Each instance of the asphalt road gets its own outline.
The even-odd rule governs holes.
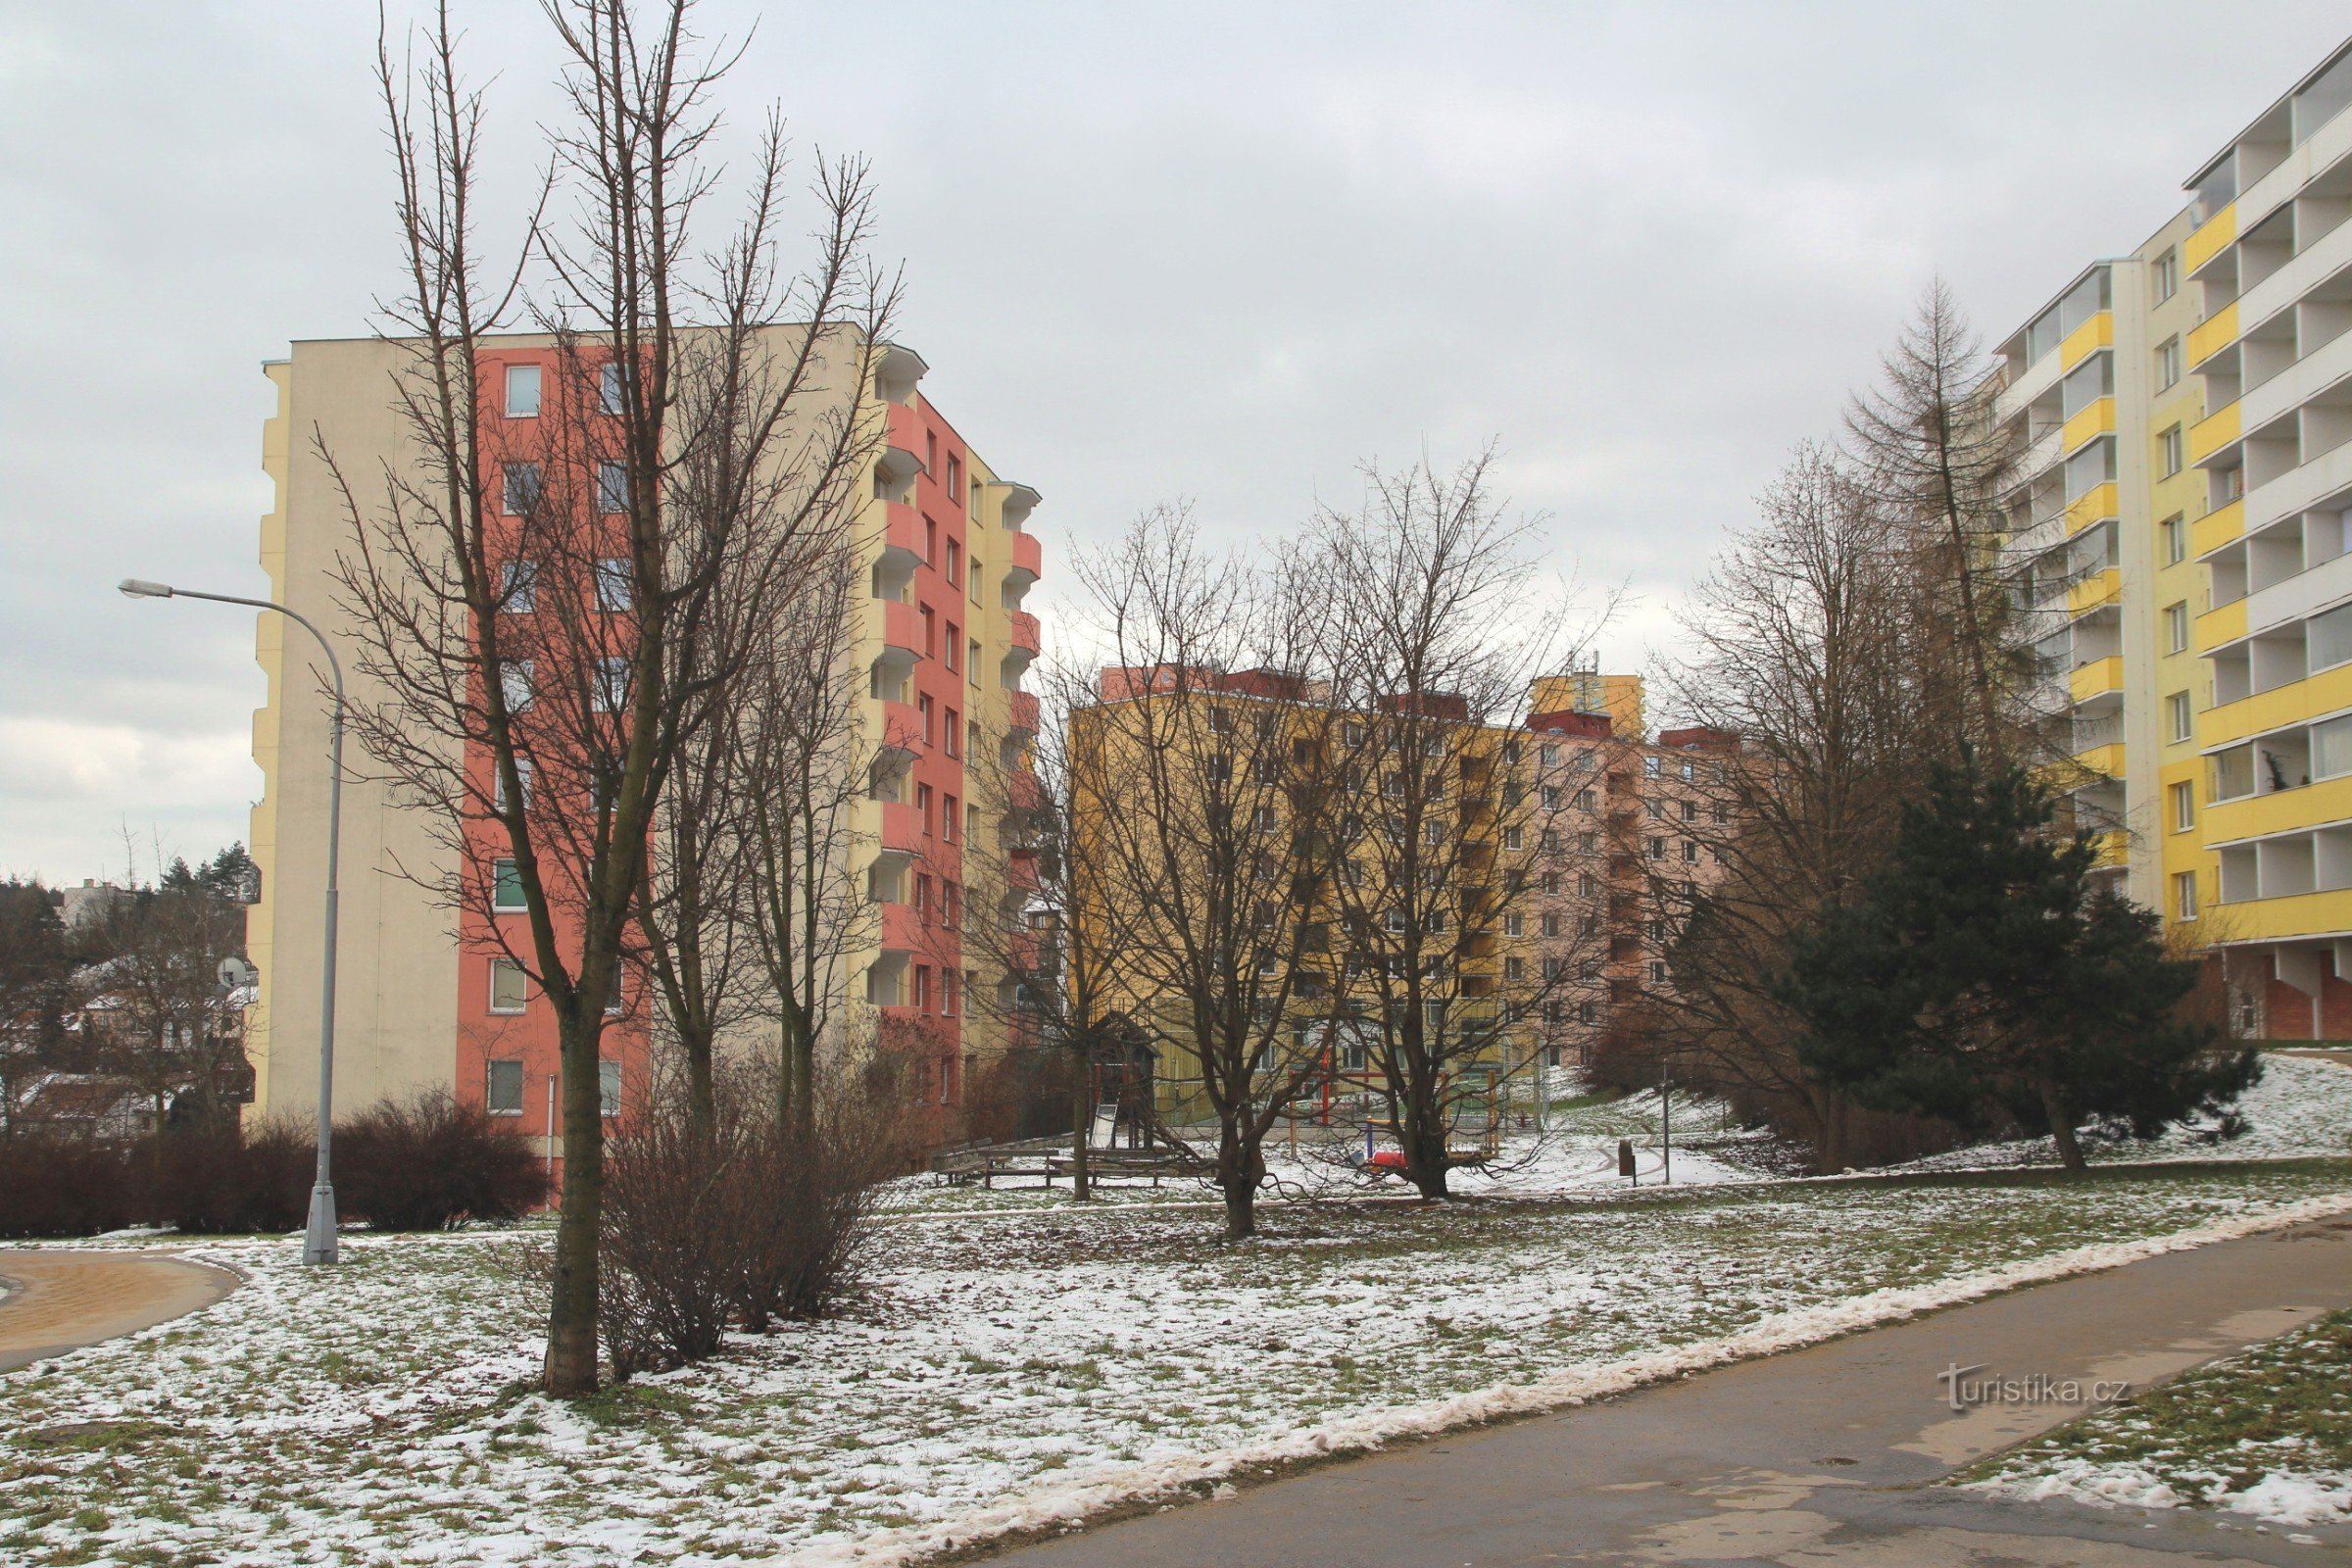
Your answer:
[[[2352,1220],[2338,1218],[2070,1279],[1634,1394],[1602,1404],[1403,1448],[996,1555],[995,1568],[1488,1568],[1531,1564],[1772,1564],[1794,1568],[2024,1568],[2028,1565],[2126,1568],[2183,1563],[2344,1564],[2352,1559],[2352,1526],[2268,1529],[2227,1515],[1999,1501],[1928,1485],[1977,1457],[2072,1419],[2081,1408],[2048,1402],[1951,1410],[1940,1370],[1983,1365],[1984,1377],[2128,1381],[2144,1387],[2352,1302]]]

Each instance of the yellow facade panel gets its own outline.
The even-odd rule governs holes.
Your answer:
[[[2111,694],[2120,694],[2124,686],[2123,659],[2119,656],[2112,656],[2079,665],[2071,675],[2070,688],[2073,701],[2079,704]]]
[[[2241,537],[2244,529],[2244,501],[2240,498],[2195,521],[2192,525],[2191,556],[2202,557]]]
[[[2241,433],[2240,403],[2232,402],[2190,427],[2187,436],[2187,456],[2190,463],[2199,462],[2238,439]]]
[[[2086,319],[2063,340],[2060,347],[2060,363],[2061,374],[2070,371],[2095,351],[2113,346],[2113,315],[2111,311],[2101,311]]]
[[[2187,333],[2186,344],[2188,365],[2192,370],[2236,340],[2238,333],[2238,304],[2233,301]]]
[[[2236,238],[2234,202],[2214,214],[2187,237],[2180,247],[2183,270],[2192,276]]]
[[[2060,452],[2070,454],[2100,435],[2112,433],[2115,428],[2115,399],[2110,395],[2096,400],[2066,420],[2061,430]]]
[[[2097,747],[2076,754],[2075,760],[2084,769],[2107,778],[2121,779],[2125,774],[2126,747],[2120,742]]]
[[[2121,582],[2119,569],[2108,567],[2087,577],[2070,588],[2068,595],[2068,611],[2070,615],[2079,615],[2112,605],[2119,604],[2121,600]]]
[[[2204,746],[2218,746],[2288,726],[2310,716],[2352,709],[2352,664],[2346,664],[2210,710],[2200,718],[2199,739]]]
[[[2118,517],[2118,487],[2115,481],[2110,480],[2093,487],[2068,505],[2065,512],[2065,532],[2069,537],[2100,521]]]
[[[2208,806],[2203,833],[2208,842],[2225,843],[2352,820],[2352,777],[2343,777]]]
[[[2312,934],[2352,930],[2352,891],[2341,890],[2229,904],[2218,906],[2224,917],[2221,937],[2230,944],[2306,937]]]
[[[2246,625],[2246,601],[2241,598],[2207,612],[2196,617],[2193,646],[2197,652],[2204,653],[2244,636]]]

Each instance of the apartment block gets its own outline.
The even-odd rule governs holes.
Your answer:
[[[2221,962],[2239,1029],[2263,1037],[2352,1036],[2352,41],[2339,47],[2189,177],[2186,206],[2132,253],[2091,265],[2003,343],[1996,416],[2013,424],[2026,455],[2010,497],[2009,542],[2021,603],[2040,638],[2043,712],[2076,765],[2065,774],[2080,821],[2103,832],[2106,859],[2122,888]]]
[[[1039,493],[1000,475],[920,390],[925,363],[903,345],[846,354],[820,396],[846,409],[871,366],[865,413],[879,422],[870,484],[859,485],[854,525],[865,603],[849,672],[858,682],[866,761],[851,841],[821,874],[871,899],[837,971],[844,1043],[898,1053],[926,1125],[950,1128],[972,1072],[1004,1049],[1003,1030],[967,1006],[974,987],[1001,983],[963,951],[963,846],[978,820],[967,769],[982,755],[1020,770],[1037,721],[1035,697],[1020,690],[1041,634],[1023,600],[1044,570],[1039,540],[1025,528]],[[501,952],[489,923],[523,919],[495,896],[484,910],[453,910],[427,890],[447,880],[456,858],[436,819],[400,802],[355,754],[343,788],[336,1106],[345,1115],[380,1098],[438,1088],[508,1118],[556,1157],[557,1037],[552,1011]],[[307,1114],[316,1103],[329,711],[308,639],[289,642],[280,617],[261,615],[256,649],[270,691],[255,719],[254,754],[266,777],[250,831],[262,891],[248,917],[248,947],[262,976],[250,1033],[260,1113]],[[273,598],[312,618],[336,647],[358,702],[377,698],[360,667],[361,634],[335,591],[336,563],[356,542],[333,470],[368,476],[416,463],[413,437],[392,404],[404,348],[372,340],[305,341],[266,368],[278,396],[263,444],[275,501],[260,531]],[[502,459],[530,465],[563,463],[554,400],[566,383],[553,339],[517,334],[491,343],[479,368]],[[615,1114],[642,1101],[650,1078],[650,997],[627,975],[607,1037],[607,1109]],[[469,861],[496,866],[497,824],[468,824]],[[773,1050],[772,1032],[752,1030],[742,1049]],[[488,759],[467,754],[465,767],[486,776]]]
[[[1103,932],[1119,925],[1128,944],[1174,944],[1176,932],[1137,932],[1135,909],[1175,902],[1165,889],[1149,902],[1122,892],[1111,816],[1194,780],[1201,798],[1180,808],[1176,838],[1237,843],[1243,825],[1265,838],[1250,963],[1263,979],[1296,962],[1282,1026],[1305,1060],[1322,1054],[1315,1077],[1326,1102],[1379,1094],[1378,1074],[1351,1020],[1391,1004],[1406,922],[1424,921],[1422,1000],[1465,1079],[1501,1078],[1537,1061],[1578,1062],[1629,1004],[1671,984],[1666,956],[1683,909],[1721,873],[1716,849],[1727,813],[1721,769],[1740,764],[1732,740],[1703,728],[1644,734],[1641,677],[1578,673],[1536,680],[1518,723],[1478,722],[1460,698],[1426,694],[1337,713],[1320,686],[1278,670],[1104,668],[1095,703],[1072,715],[1074,754],[1099,783],[1075,793],[1074,843],[1095,861],[1072,918]],[[1130,1015],[1154,1021],[1160,1112],[1179,1122],[1204,1113],[1198,1061],[1187,1045],[1187,1001],[1158,991],[1160,964],[1147,956],[1113,990]],[[1233,850],[1206,849],[1197,874],[1152,862],[1151,877],[1199,875],[1185,897],[1207,907],[1241,870]],[[1416,753],[1439,777],[1405,778]],[[1121,914],[1092,905],[1119,900]]]

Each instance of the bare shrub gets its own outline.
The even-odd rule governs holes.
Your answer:
[[[823,1085],[807,1119],[777,1115],[773,1094],[721,1074],[711,1121],[704,1128],[683,1092],[661,1095],[611,1139],[600,1245],[603,1315],[609,1352],[616,1378],[670,1368],[716,1353],[729,1327],[763,1333],[776,1320],[815,1318],[837,1309],[858,1280],[871,1237],[872,1197],[876,1185],[906,1166],[907,1139],[896,1098],[859,1078]]]
[[[216,1234],[287,1232],[303,1227],[315,1172],[316,1148],[312,1129],[300,1122],[271,1118],[245,1129],[233,1127],[219,1132],[171,1132],[164,1137],[153,1191],[146,1205],[151,1218],[186,1233]]]
[[[22,1136],[0,1142],[0,1238],[86,1236],[131,1224],[138,1213],[138,1186],[124,1151],[117,1146],[78,1139]]]
[[[340,1214],[380,1231],[444,1231],[462,1220],[510,1221],[545,1203],[549,1189],[546,1172],[531,1145],[508,1123],[493,1118],[481,1107],[460,1103],[444,1090],[426,1090],[407,1101],[382,1100],[337,1129],[334,1150],[337,1204]]]

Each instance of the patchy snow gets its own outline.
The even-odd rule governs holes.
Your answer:
[[[2039,1467],[2032,1477],[2005,1477],[1972,1489],[2030,1500],[2064,1499],[2101,1507],[2176,1508],[2204,1506],[2290,1525],[2340,1523],[2352,1520],[2352,1474],[2274,1471],[2244,1490],[2232,1490],[2227,1477],[2211,1471],[2167,1481],[2143,1464],[2105,1463],[2083,1458],[2066,1458]]]
[[[1366,1447],[1521,1411],[1550,1408],[2027,1283],[2352,1207],[2352,1177],[2272,1170],[2058,1185],[1801,1183],[1644,1192],[1640,1199],[1445,1205],[1291,1203],[1267,1214],[1267,1235],[1242,1246],[1216,1242],[1214,1211],[1173,1204],[931,1216],[883,1228],[874,1289],[854,1317],[736,1341],[726,1356],[569,1407],[533,1394],[539,1300],[499,1235],[347,1239],[342,1268],[303,1269],[289,1240],[190,1242],[177,1250],[242,1270],[250,1283],[217,1305],[149,1331],[0,1378],[0,1561],[62,1552],[98,1563],[194,1557],[256,1567],[345,1557],[441,1563],[710,1562],[745,1556],[818,1563],[898,1564],[1140,1497],[1207,1494],[1253,1466]]]
[[[2323,1059],[2265,1053],[2263,1078],[2233,1107],[2245,1126],[2238,1136],[2224,1139],[2213,1125],[2197,1124],[2171,1128],[2153,1140],[2084,1138],[2085,1153],[2094,1162],[2144,1161],[2253,1160],[2352,1154],[2352,1068]],[[2005,1143],[1971,1146],[1893,1168],[1905,1171],[1983,1169],[2057,1162],[2052,1141],[2044,1137]]]

